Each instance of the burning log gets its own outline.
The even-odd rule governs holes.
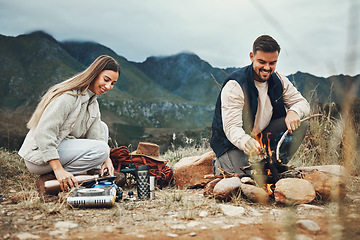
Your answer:
[[[253,170],[257,173],[260,169],[260,172],[256,174],[262,174],[266,179],[266,183],[270,184],[274,184],[283,177],[283,173],[288,171],[293,168],[292,166],[284,164],[279,161],[274,159],[274,155],[270,156],[270,155],[266,153],[266,148],[261,148],[260,153],[261,160],[256,163],[240,169],[244,170],[247,169]]]

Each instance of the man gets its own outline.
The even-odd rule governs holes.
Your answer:
[[[280,51],[280,47],[276,41],[271,37],[267,35],[262,35],[256,39],[253,45],[253,51],[249,53],[252,64],[242,68],[234,72],[225,80],[216,104],[212,128],[212,137],[210,143],[216,155],[214,162],[214,170],[215,174],[220,174],[218,166],[231,173],[244,173],[241,168],[249,165],[248,161],[250,154],[258,154],[261,146],[255,138],[259,138],[261,133],[263,134],[262,142],[267,144],[267,135],[270,140],[271,149],[275,150],[278,141],[286,130],[289,130],[289,134],[281,147],[280,158],[283,163],[287,163],[294,154],[300,145],[305,135],[308,125],[305,123],[300,124],[300,119],[309,114],[310,110],[309,104],[306,99],[302,96],[286,77],[274,71],[275,69]],[[249,174],[248,170],[244,172]]]

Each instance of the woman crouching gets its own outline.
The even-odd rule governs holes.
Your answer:
[[[78,184],[73,174],[82,173],[94,169],[100,169],[101,175],[108,174],[112,176],[114,173],[114,169],[109,154],[110,149],[107,143],[108,139],[108,129],[105,123],[101,121],[99,106],[95,95],[100,95],[113,88],[120,74],[120,66],[112,57],[106,56],[100,56],[85,70],[71,78],[55,85],[48,90],[41,100],[28,123],[26,128],[30,129],[19,151],[19,155],[24,158],[26,165],[30,172],[41,175],[39,179],[47,175],[54,175],[59,182],[62,191],[66,191]]]

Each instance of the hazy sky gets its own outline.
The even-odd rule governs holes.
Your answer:
[[[215,67],[240,67],[250,63],[249,56],[254,39],[261,34],[269,34],[277,40],[281,47],[281,51],[277,67],[278,72],[288,75],[300,71],[307,72],[317,76],[328,76],[341,73],[353,76],[360,73],[360,19],[360,0],[215,0],[92,0],[0,0],[0,35],[15,36],[37,30],[42,30],[50,34],[59,41],[68,40],[78,40],[95,41],[108,47],[131,61],[142,62],[148,57],[170,55],[185,51],[195,53]]]

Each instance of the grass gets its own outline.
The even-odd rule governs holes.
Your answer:
[[[34,183],[36,176],[30,173],[26,167],[24,162],[22,158],[15,152],[11,152],[5,149],[0,149],[0,173],[1,171],[0,180],[0,191],[4,193],[8,192],[11,190],[17,191],[28,190],[33,185],[28,183]]]

